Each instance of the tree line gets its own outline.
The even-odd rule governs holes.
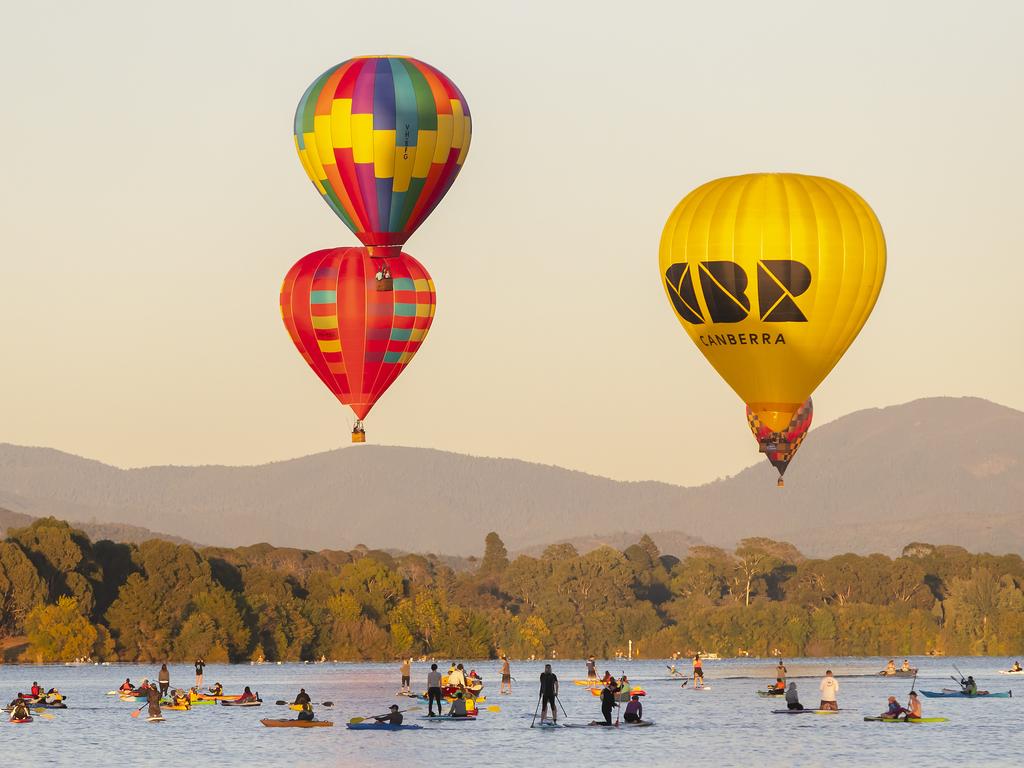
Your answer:
[[[746,538],[732,551],[706,546],[692,548],[684,559],[662,554],[648,535],[622,552],[606,546],[581,555],[569,544],[551,545],[538,557],[510,557],[497,533],[487,534],[484,556],[458,571],[437,556],[367,550],[315,552],[261,545],[233,548],[197,548],[156,539],[137,545],[91,540],[63,521],[47,518],[11,531],[0,545],[0,641],[23,637],[22,661],[116,660],[129,661],[189,660],[201,655],[211,662],[266,660],[384,660],[407,656],[449,658],[614,656],[632,640],[635,652],[649,658],[705,651],[727,655],[784,656],[952,654],[1019,655],[1024,648],[1024,561],[1017,555],[972,554],[960,547],[910,543],[899,557],[845,554],[826,559],[805,558],[793,545],[764,538]]]

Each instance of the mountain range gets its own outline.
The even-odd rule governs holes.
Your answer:
[[[622,482],[577,471],[507,459],[473,457],[428,449],[361,445],[258,466],[171,466],[123,469],[51,449],[0,444],[0,507],[32,516],[52,515],[74,522],[131,524],[210,545],[231,546],[263,542],[309,549],[369,547],[479,556],[487,531],[497,530],[510,551],[532,550],[557,541],[617,541],[623,531],[672,532],[678,550],[691,542],[730,547],[748,535],[788,540],[812,557],[847,552],[896,554],[910,541],[958,544],[975,551],[1024,553],[1024,413],[977,398],[929,398],[891,407],[859,411],[812,429],[786,476],[786,488],[776,488],[774,470],[764,461],[725,479],[690,488],[659,482]]]

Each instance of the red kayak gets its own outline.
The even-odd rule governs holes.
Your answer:
[[[18,718],[20,719],[10,718],[9,722],[17,724],[28,723],[32,722],[33,718],[30,716],[26,718]]]

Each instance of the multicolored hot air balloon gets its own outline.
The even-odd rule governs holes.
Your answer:
[[[471,138],[471,117],[465,97],[443,73],[422,61],[400,56],[356,57],[329,69],[311,84],[297,106],[294,127],[295,144],[305,171],[332,210],[376,256],[394,256],[444,197],[464,164]]]
[[[677,319],[706,358],[769,430],[783,433],[812,392],[837,363],[865,323],[881,290],[886,264],[886,248],[881,226],[868,204],[850,188],[827,178],[787,173],[760,173],[713,180],[691,192],[677,205],[664,228],[660,248],[660,276]]]
[[[779,474],[777,486],[784,487],[783,477],[790,462],[794,457],[810,428],[813,416],[813,402],[809,398],[797,411],[787,428],[781,432],[773,430],[762,422],[755,412],[747,405],[746,412],[748,424],[759,445],[760,452],[764,453]]]
[[[281,290],[280,303],[284,324],[301,355],[339,401],[352,409],[357,419],[352,435],[353,443],[366,441],[362,420],[415,355],[428,333],[435,311],[435,287],[428,273],[418,261],[404,252],[386,260],[372,257],[367,248],[349,247],[316,251],[300,259],[287,273]]]

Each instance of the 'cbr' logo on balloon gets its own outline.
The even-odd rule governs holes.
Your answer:
[[[802,263],[792,260],[759,260],[757,268],[758,317],[763,322],[807,322],[806,316],[802,313],[794,299],[806,292],[811,283],[811,271]],[[701,292],[712,323],[737,323],[747,318],[751,310],[751,302],[747,295],[748,277],[738,263],[731,261],[705,261],[696,264]],[[693,272],[689,263],[676,263],[666,269],[665,278],[673,306],[682,319],[692,324],[702,324],[707,322],[698,302]]]

